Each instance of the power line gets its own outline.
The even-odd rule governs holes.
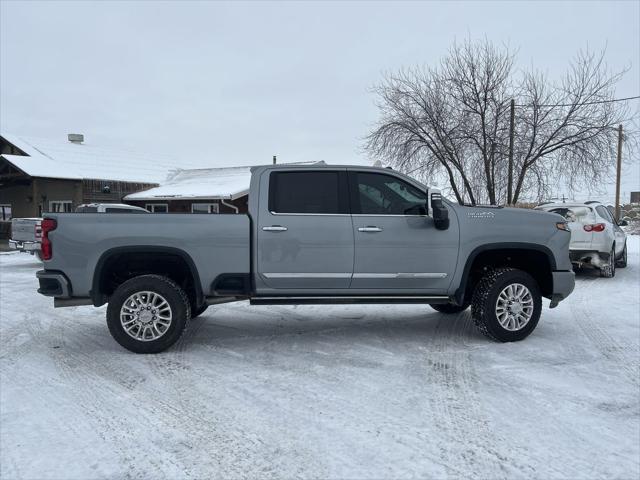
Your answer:
[[[578,105],[589,105],[620,102],[632,100],[636,99],[640,99],[640,95],[636,96],[616,99],[604,100],[588,102],[582,103]],[[557,107],[574,106],[577,104],[537,104],[539,105],[531,104],[516,104],[515,107],[531,107],[535,106],[542,107]]]

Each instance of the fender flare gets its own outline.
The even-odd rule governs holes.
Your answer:
[[[102,253],[97,262],[94,271],[91,289],[89,293],[95,307],[107,303],[104,294],[100,292],[100,285],[103,270],[109,259],[115,255],[126,253],[154,253],[174,255],[178,256],[184,260],[188,267],[194,282],[196,297],[196,301],[198,305],[204,303],[204,297],[201,283],[198,271],[194,261],[188,253],[183,250],[174,247],[170,247],[149,245],[141,246],[138,245],[134,246],[124,246],[111,248]]]
[[[498,243],[491,243],[478,246],[471,252],[467,258],[460,281],[458,289],[455,291],[454,296],[456,303],[462,305],[467,288],[471,267],[479,254],[489,251],[500,250],[518,250],[516,251],[530,250],[540,252],[545,254],[549,262],[550,270],[555,272],[556,268],[556,262],[552,251],[544,245],[524,242],[500,242]]]

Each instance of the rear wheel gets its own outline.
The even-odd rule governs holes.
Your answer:
[[[618,268],[625,268],[627,265],[627,247],[626,242],[621,255],[621,257],[616,261],[615,266]]]
[[[143,275],[131,279],[125,282],[118,287],[110,299],[107,310],[107,322],[111,335],[122,346],[135,353],[155,353],[163,351],[171,346],[180,338],[191,315],[189,300],[183,290],[174,282],[166,277],[158,275]]]
[[[615,276],[616,263],[615,256],[615,245],[610,252],[608,261],[606,265],[600,267],[600,276],[606,278],[611,278]]]
[[[526,272],[511,268],[500,268],[491,271],[484,276],[477,285],[473,295],[472,304],[472,317],[479,330],[488,337],[500,342],[509,342],[523,340],[536,328],[541,312],[541,295],[537,282]]]
[[[437,311],[441,313],[450,314],[454,314],[459,313],[465,310],[469,307],[469,303],[465,303],[461,306],[450,304],[430,304],[430,307]]]

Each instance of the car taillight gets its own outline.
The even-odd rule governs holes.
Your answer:
[[[598,223],[596,224],[590,224],[584,225],[583,229],[587,232],[601,232],[605,230],[605,224],[603,223]]]
[[[50,260],[52,257],[52,243],[48,237],[48,233],[56,229],[58,223],[53,219],[46,218],[42,220],[41,225],[42,238],[41,241],[41,254],[43,260]]]

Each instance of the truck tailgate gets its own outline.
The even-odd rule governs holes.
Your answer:
[[[40,225],[41,219],[37,218],[13,218],[11,225],[11,239],[22,242],[38,242],[41,240],[40,235]]]

